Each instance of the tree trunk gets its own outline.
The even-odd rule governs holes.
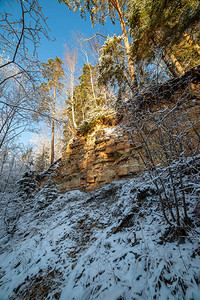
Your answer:
[[[86,58],[88,67],[89,67],[90,75],[90,80],[92,88],[93,97],[95,104],[96,105],[97,105],[96,98],[96,96],[94,86],[93,78],[91,66],[90,67],[88,56],[86,52],[85,54]]]
[[[4,167],[4,166],[6,163],[8,156],[8,151],[6,147],[4,151],[3,149],[3,156],[2,161],[0,174],[2,174]]]
[[[55,119],[55,108],[56,92],[56,86],[54,89],[53,107],[52,120],[52,125],[51,140],[51,165],[54,161],[54,143],[55,127],[55,122],[54,117]]]
[[[119,16],[120,22],[121,27],[123,35],[124,44],[126,52],[127,60],[128,60],[128,64],[132,81],[133,85],[133,86],[137,86],[136,72],[135,71],[134,63],[131,57],[130,52],[130,46],[128,38],[128,36],[126,28],[123,14],[119,4],[118,0],[115,3],[115,5],[110,1],[113,5],[117,11]]]
[[[186,40],[189,44],[192,44],[197,54],[200,55],[200,46],[197,44],[195,42],[191,36],[186,32],[185,31],[183,35]]]
[[[184,74],[185,70],[184,69],[179,62],[175,56],[167,46],[164,50],[164,54],[162,54],[162,58],[170,72],[174,77],[177,77],[183,74]],[[153,37],[152,40],[155,45],[156,45],[155,39]],[[158,34],[157,37],[158,43],[160,40],[160,38]],[[166,58],[168,57],[169,59]]]
[[[184,74],[185,70],[184,69],[179,62],[175,56],[170,50],[171,49],[167,48],[166,47],[165,52],[162,56],[162,58],[168,68],[173,76],[176,77],[180,76],[180,75]],[[168,60],[166,56],[168,56],[169,59]]]
[[[183,74],[184,74],[185,70],[184,69],[179,62],[173,53],[168,49],[166,49],[166,52],[169,57],[171,61],[173,66],[175,67],[177,72],[179,76]]]
[[[168,69],[173,77],[176,78],[178,75],[174,68],[170,63],[169,61],[163,53],[162,58],[163,60]]]

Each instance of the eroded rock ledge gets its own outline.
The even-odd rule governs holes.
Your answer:
[[[64,154],[58,168],[55,172],[54,179],[57,183],[60,190],[64,192],[65,191],[76,189],[91,190],[104,185],[120,178],[137,174],[140,170],[139,154],[133,153],[133,148],[128,136],[119,126],[114,127],[109,127],[97,128],[92,134],[87,137],[75,137],[69,144],[67,150]]]

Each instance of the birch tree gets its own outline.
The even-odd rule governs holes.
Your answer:
[[[69,100],[69,104],[71,113],[71,117],[70,119],[72,120],[71,129],[73,133],[76,128],[77,128],[77,123],[75,113],[74,93],[74,91],[76,83],[76,79],[75,75],[76,71],[77,59],[78,54],[77,49],[70,50],[70,48],[66,46],[65,47],[64,64],[65,72],[64,87],[65,85],[64,92],[67,97],[66,101],[67,100]]]

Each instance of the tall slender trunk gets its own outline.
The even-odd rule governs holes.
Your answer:
[[[8,157],[8,153],[7,148],[3,151],[3,156],[1,166],[0,176],[2,174],[4,167],[4,166],[6,163]]]
[[[162,54],[162,58],[166,65],[169,70],[174,77],[180,76],[180,75],[184,74],[185,70],[184,69],[175,56],[167,46],[164,50],[164,54]],[[159,43],[160,39],[160,38],[158,34],[157,35],[157,40]],[[152,38],[152,40],[155,45],[157,44],[154,38]]]
[[[133,85],[133,86],[137,86],[136,72],[135,70],[134,63],[131,57],[130,52],[130,46],[127,32],[124,19],[124,15],[121,8],[118,0],[115,1],[111,0],[110,1],[111,3],[117,11],[118,15],[119,15],[120,23],[123,35],[124,44],[126,52],[127,60],[128,60],[128,64],[132,81]]]
[[[130,46],[128,38],[127,31],[125,25],[124,19],[123,19],[120,14],[120,22],[123,34],[125,50],[126,50],[126,54],[128,62],[130,72],[132,81],[135,84],[133,85],[137,85],[136,74],[136,73],[133,60],[132,59],[130,53]]]
[[[54,92],[53,104],[52,119],[52,124],[51,139],[51,164],[54,162],[54,143],[55,127],[55,109],[56,93],[56,87],[55,85]]]
[[[90,72],[90,78],[92,89],[93,96],[95,104],[96,106],[97,104],[96,100],[96,96],[95,92],[93,79],[92,72],[91,68],[89,66]]]
[[[175,55],[173,54],[169,48],[166,48],[166,53],[170,60],[172,64],[175,68],[179,76],[183,74],[184,74],[185,70],[184,69],[177,59]]]

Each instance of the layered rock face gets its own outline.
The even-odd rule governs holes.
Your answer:
[[[92,134],[87,137],[75,137],[69,144],[67,150],[64,154],[58,169],[56,181],[61,191],[64,191],[76,189],[91,190],[126,176],[133,176],[141,170],[139,155],[134,153],[130,139],[124,130],[118,126],[114,127],[105,127],[97,128]]]

